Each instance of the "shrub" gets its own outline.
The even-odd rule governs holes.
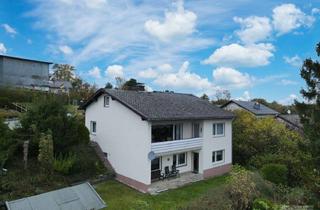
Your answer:
[[[255,199],[253,203],[253,210],[276,210],[277,208],[271,201],[264,199],[258,198],[260,199]]]
[[[47,134],[41,133],[40,138],[39,145],[39,149],[38,160],[41,166],[44,170],[49,172],[52,171],[53,162],[54,158],[53,149],[53,143],[52,138],[51,131],[48,131]]]
[[[287,183],[288,170],[286,166],[282,164],[278,164],[270,163],[271,164],[266,164],[261,168],[261,172],[263,176],[266,180],[270,181],[276,184],[282,184],[286,185]]]
[[[76,161],[76,155],[73,153],[69,153],[69,154],[62,156],[64,155],[60,155],[56,158],[54,160],[53,166],[54,170],[60,173],[65,175],[69,175],[72,171],[72,167],[73,168]]]
[[[72,115],[68,115],[68,111],[62,102],[54,98],[45,98],[32,106],[28,111],[21,121],[22,127],[21,131],[23,135],[29,135],[31,130],[32,130],[31,126],[34,125],[39,132],[45,132],[51,129],[55,151],[59,151],[59,153],[68,153],[71,147],[82,144],[88,144],[89,140],[89,133],[87,129],[84,125],[83,121],[79,120],[77,116]]]
[[[248,171],[243,168],[235,165],[231,173],[231,176],[228,189],[228,193],[230,197],[232,203],[232,207],[233,209],[244,210],[250,208],[254,199],[257,194],[256,186],[252,179],[252,173]]]

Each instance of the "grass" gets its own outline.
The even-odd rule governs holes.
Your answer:
[[[201,181],[176,189],[167,191],[153,196],[148,194],[144,194],[137,191],[123,184],[113,180],[107,181],[96,185],[96,189],[99,194],[102,198],[107,204],[107,209],[110,210],[114,209],[117,210],[122,210],[137,209],[142,210],[144,209],[161,210],[165,209],[166,210],[178,209],[184,207],[191,202],[200,197],[204,195],[209,189],[216,188],[222,186],[226,183],[228,175],[223,176]]]

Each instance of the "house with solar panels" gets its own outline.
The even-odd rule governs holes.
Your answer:
[[[220,107],[226,110],[232,111],[237,110],[244,110],[251,113],[257,117],[275,117],[280,114],[276,111],[264,105],[254,101],[246,101],[234,100],[230,100],[230,101]]]
[[[174,185],[184,184],[219,175],[229,172],[232,165],[232,122],[234,114],[213,105],[207,101],[190,94],[167,92],[153,92],[100,89],[81,107],[85,110],[85,123],[90,132],[91,141],[99,145],[107,160],[115,171],[117,180],[126,184],[142,192],[147,192],[151,193],[156,190],[161,191]]]

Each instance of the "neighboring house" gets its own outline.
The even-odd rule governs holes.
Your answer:
[[[69,93],[70,89],[72,89],[72,86],[71,82],[67,81],[51,81],[49,82],[50,88],[50,92],[58,94],[56,93]]]
[[[105,203],[94,189],[89,183],[85,183],[76,185],[45,193],[24,198],[12,201],[6,202],[5,203],[7,210],[61,210],[69,210],[73,209],[78,210],[96,210],[103,209],[107,206]]]
[[[254,101],[246,101],[234,100],[230,100],[230,101],[220,107],[226,110],[232,111],[237,110],[244,110],[249,112],[253,114],[257,117],[274,117],[278,115],[279,113],[276,111],[264,105]]]
[[[281,114],[276,117],[276,118],[278,121],[283,123],[290,129],[295,130],[301,133],[303,133],[303,126],[300,121],[300,116],[297,114]]]
[[[4,55],[0,55],[0,86],[10,86],[42,90],[49,91],[49,82],[48,84],[49,76],[49,65],[52,64],[51,62],[41,61],[22,58]]]
[[[107,159],[115,170],[117,179],[122,182],[143,192],[147,192],[152,182],[159,179],[160,174],[165,172],[165,168],[171,168],[174,164],[181,173],[197,173],[205,178],[226,173],[232,168],[232,122],[234,114],[214,106],[208,102],[190,94],[185,94],[165,92],[152,92],[130,91],[107,89],[100,89],[81,107],[85,109],[85,123],[90,131],[91,140],[99,144]]]

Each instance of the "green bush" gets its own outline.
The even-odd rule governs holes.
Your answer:
[[[75,154],[73,153],[69,153],[69,154],[62,156],[64,155],[59,155],[58,157],[54,159],[53,166],[54,170],[62,174],[66,175],[70,175],[72,171],[72,167],[73,168],[77,158]]]
[[[40,100],[30,108],[21,121],[22,128],[21,131],[24,136],[30,135],[30,130],[32,130],[32,126],[36,127],[39,132],[46,132],[47,130],[51,130],[53,139],[54,146],[54,150],[57,152],[67,154],[73,146],[83,144],[88,144],[89,140],[89,132],[84,125],[83,121],[76,116],[69,113],[67,109],[64,105],[62,101],[55,98],[47,97]]]
[[[233,171],[232,169],[230,181],[228,187],[228,193],[232,203],[232,209],[245,210],[251,207],[253,201],[257,195],[257,191],[256,186],[252,178],[252,173],[239,166],[234,166]]]
[[[270,164],[266,164],[261,168],[261,172],[263,176],[266,180],[270,181],[276,184],[282,184],[286,185],[287,183],[288,172],[288,168],[285,165],[281,164],[277,164],[271,163]]]
[[[275,210],[278,208],[270,201],[265,199],[259,198],[260,199],[255,199],[253,203],[253,210]]]
[[[47,134],[41,133],[39,143],[39,149],[38,160],[41,166],[45,172],[49,172],[52,171],[53,162],[54,158],[53,149],[53,144],[51,131],[50,131],[46,133]]]

